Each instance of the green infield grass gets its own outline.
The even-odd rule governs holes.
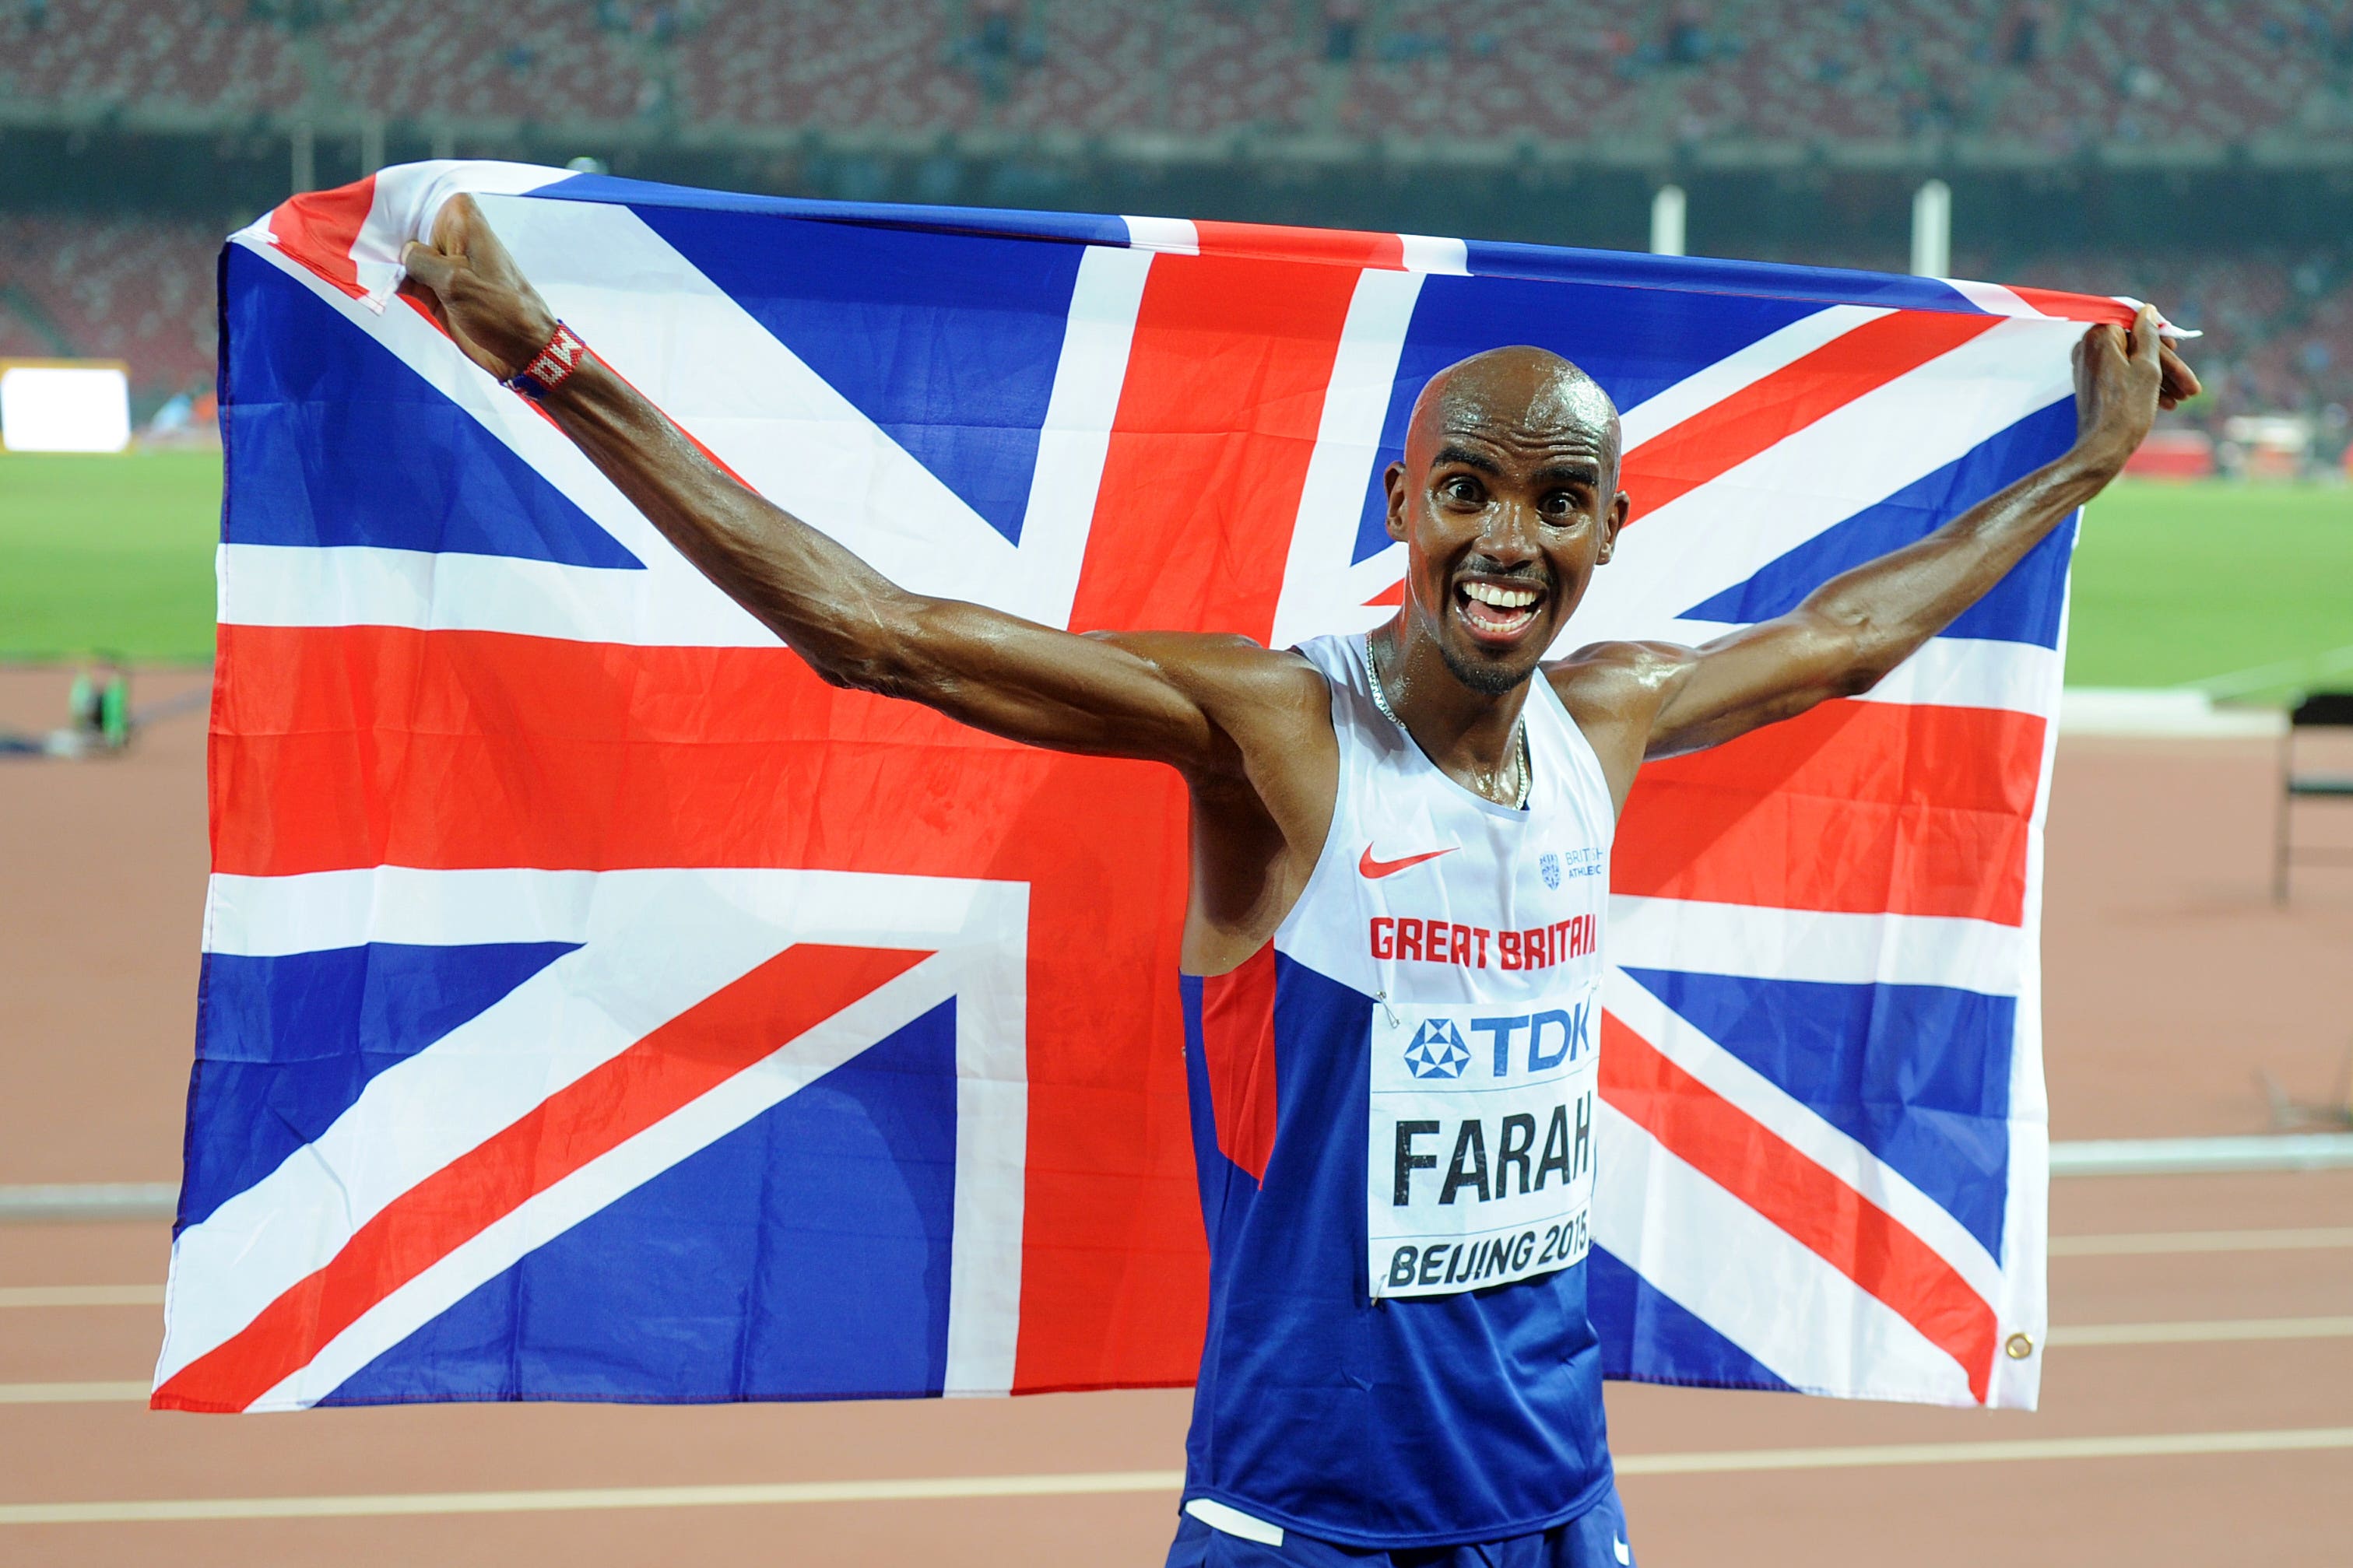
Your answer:
[[[2198,684],[2243,672],[2257,672],[2251,680],[2230,681],[2218,695],[2278,698],[2305,681],[2335,675],[2337,685],[2353,684],[2353,488],[2124,481],[2091,503],[2075,558],[2067,671],[2070,685],[2137,687]]]
[[[2306,677],[2353,677],[2353,489],[2126,481],[2093,504],[2077,556],[2068,666],[2071,685],[2163,686],[2192,683],[2282,663],[2292,667],[2240,685],[2247,696],[2277,696]],[[105,457],[0,455],[0,658],[53,658],[103,648],[142,660],[204,660],[212,649],[212,550],[216,531],[221,463],[216,454],[180,452]]]
[[[208,660],[213,651],[213,552],[218,531],[221,462],[218,453],[175,451],[105,456],[0,453],[0,658],[52,659],[103,650],[148,663]]]

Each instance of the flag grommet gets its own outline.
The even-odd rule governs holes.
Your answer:
[[[2022,1331],[2010,1334],[2005,1342],[2004,1350],[2007,1356],[2013,1361],[2023,1361],[2034,1352],[2034,1342],[2030,1335]]]

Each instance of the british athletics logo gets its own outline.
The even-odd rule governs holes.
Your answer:
[[[1967,283],[1179,220],[872,206],[740,197],[507,164],[415,164],[286,204],[231,240],[221,259],[227,477],[211,774],[214,868],[183,1195],[155,1404],[214,1411],[428,1398],[739,1399],[978,1393],[1180,1383],[1192,1375],[1206,1300],[1173,974],[1186,876],[1181,787],[1159,770],[1015,749],[905,704],[829,688],[697,574],[529,403],[481,373],[396,293],[398,249],[449,191],[471,191],[556,311],[726,468],[907,584],[1068,626],[1226,630],[1280,644],[1385,618],[1403,574],[1375,501],[1415,389],[1440,365],[1499,342],[1555,347],[1591,371],[1623,408],[1634,520],[1573,633],[1699,639],[1781,611],[1834,573],[1926,531],[2065,447],[2072,339],[2126,306]],[[1592,1300],[1616,1375],[1965,1403],[2031,1404],[2038,1366],[1994,1353],[2013,1330],[2042,1339],[2043,1142],[2034,960],[2040,826],[2071,538],[2058,537],[1873,694],[1644,773],[1619,837],[1593,1145]],[[1219,1099],[1220,1139],[1263,1166],[1271,1079]],[[1423,920],[1410,940],[1452,963],[1476,960],[1477,932]]]

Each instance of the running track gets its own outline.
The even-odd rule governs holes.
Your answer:
[[[155,1345],[165,1231],[160,1225],[0,1226],[0,1560],[14,1564],[385,1563],[1155,1563],[1171,1528],[1185,1396],[1163,1393],[994,1402],[703,1408],[433,1407],[227,1420],[152,1415],[121,1385],[142,1384]],[[1644,1563],[2121,1564],[2221,1560],[2281,1564],[2341,1563],[2353,1495],[2353,1172],[2320,1174],[2073,1180],[2054,1194],[2053,1320],[2083,1332],[2051,1348],[2042,1414],[1993,1415],[1650,1388],[1612,1388],[1612,1427]],[[2058,1135],[2083,1139],[2259,1131],[2258,1065],[2310,1092],[2327,1087],[2353,1037],[2353,874],[2314,872],[2292,914],[2264,904],[2271,752],[2260,743],[2065,742],[2049,856],[2048,1014]],[[119,764],[0,767],[0,1183],[167,1179],[175,1172],[204,858],[199,727],[182,720]],[[63,696],[58,676],[0,673],[0,723],[46,721]]]

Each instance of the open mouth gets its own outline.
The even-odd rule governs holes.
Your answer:
[[[1481,638],[1504,642],[1515,638],[1534,623],[1542,608],[1546,590],[1532,584],[1509,584],[1493,580],[1471,580],[1457,583],[1454,596],[1456,614]]]

